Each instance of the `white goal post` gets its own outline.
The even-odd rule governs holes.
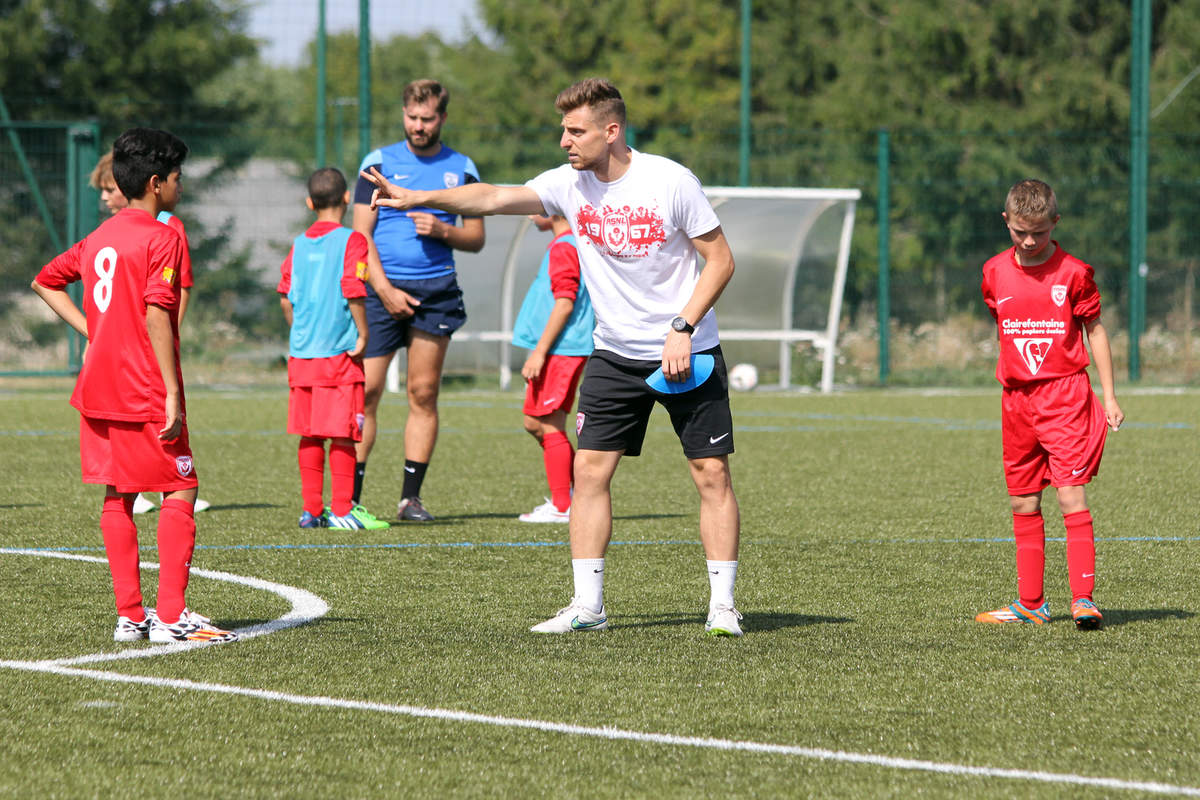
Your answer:
[[[821,360],[820,390],[827,393],[833,390],[839,325],[857,203],[862,193],[856,189],[737,187],[710,187],[705,189],[717,212],[735,257],[736,273],[717,305],[722,343],[777,344],[779,387],[792,386],[792,353],[797,342],[810,342]],[[512,364],[520,362],[510,339],[515,313],[538,266],[548,237],[528,234],[533,225],[524,217],[490,217],[486,220],[488,244],[480,254],[456,253],[459,277],[469,314],[468,324],[454,335],[447,367],[490,364],[498,369],[501,388],[508,389],[512,380]],[[388,370],[387,388],[394,392],[401,389],[398,357]],[[735,360],[761,360],[760,368],[770,364],[761,354],[744,357],[739,353]],[[727,361],[733,364],[735,347],[725,346]],[[503,252],[494,242],[507,242]]]

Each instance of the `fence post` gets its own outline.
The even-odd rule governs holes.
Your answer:
[[[1132,7],[1130,120],[1129,233],[1130,242],[1129,305],[1129,377],[1132,382],[1140,380],[1140,335],[1144,329],[1147,221],[1148,145],[1150,21],[1151,15],[1149,0],[1134,0]]]
[[[889,351],[890,321],[890,144],[889,130],[880,128],[877,137],[877,187],[878,251],[878,317],[879,339],[879,382],[886,385],[890,374],[890,355]]]
[[[73,243],[81,239],[99,224],[99,193],[88,184],[88,176],[99,157],[99,127],[96,122],[71,125],[67,131],[67,240]],[[83,337],[68,325],[68,368],[73,372],[78,372],[82,365]],[[69,285],[68,291],[78,306],[82,307],[82,282],[75,282]]]
[[[316,168],[322,168],[328,164],[326,143],[327,113],[326,95],[327,85],[327,67],[326,0],[318,0],[318,28],[316,36],[316,100],[315,143]]]
[[[360,162],[371,151],[371,100],[370,39],[369,0],[360,0],[359,21],[359,152],[356,161]]]

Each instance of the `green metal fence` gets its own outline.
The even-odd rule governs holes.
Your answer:
[[[88,186],[87,178],[98,157],[99,129],[94,123],[58,122],[13,122],[0,98],[0,213],[7,223],[0,227],[0,342],[0,375],[70,374],[79,371],[83,340],[43,307],[28,288],[39,267],[97,226],[99,193]],[[78,285],[73,288],[78,303]]]
[[[860,383],[984,382],[994,366],[994,330],[978,293],[982,261],[1010,244],[1000,214],[1007,188],[1024,176],[1044,179],[1057,189],[1062,219],[1055,236],[1063,247],[1095,266],[1120,374],[1129,368],[1129,140],[1127,131],[1051,131],[1035,134],[1000,131],[813,131],[761,126],[753,129],[749,179],[750,185],[856,188],[862,190],[847,288],[845,364],[838,371]],[[303,142],[300,151],[312,152],[313,130],[240,130],[236,141],[199,130],[176,129],[190,144],[188,191],[180,208],[194,248],[208,247],[197,263],[196,305],[203,320],[206,282],[220,261],[249,244],[264,249],[247,260],[262,288],[262,317],[272,309],[272,277],[289,239],[307,223],[297,180],[313,167],[279,154],[279,142]],[[1141,359],[1146,382],[1191,384],[1200,376],[1200,353],[1195,352],[1195,280],[1200,251],[1200,135],[1149,136],[1147,275]],[[96,200],[83,181],[97,149],[95,130],[89,126],[10,123],[0,138],[0,199],[10,223],[3,231],[0,300],[6,325],[37,268],[57,251],[50,229],[67,244],[95,223]],[[520,182],[562,161],[557,128],[504,129],[467,123],[452,115],[443,134],[445,142],[475,159],[486,182]],[[739,130],[638,129],[631,132],[638,148],[674,157],[691,167],[706,185],[731,185],[740,181]],[[360,136],[353,108],[330,117],[329,157],[353,178]],[[375,147],[403,137],[398,107],[376,107],[370,141]],[[208,186],[194,177],[227,157],[241,165],[243,180]],[[292,180],[287,189],[258,192],[265,180],[246,165]],[[228,302],[247,320],[255,317],[243,290]],[[30,369],[9,351],[0,353],[0,370]],[[17,139],[35,179],[27,178],[12,137]],[[879,281],[881,262],[889,268],[882,306]],[[246,337],[260,347],[268,334],[261,329]],[[193,351],[212,345],[201,336],[191,338]],[[65,353],[53,367],[70,368]],[[881,229],[880,202],[888,210]],[[881,337],[880,311],[888,321]]]

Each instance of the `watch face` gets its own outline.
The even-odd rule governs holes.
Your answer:
[[[685,319],[681,317],[677,317],[672,320],[671,326],[674,330],[680,332],[686,331],[689,326]]]

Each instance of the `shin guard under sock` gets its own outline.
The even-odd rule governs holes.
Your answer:
[[[157,534],[160,568],[157,607],[158,616],[165,622],[175,623],[185,607],[185,596],[195,542],[194,504],[178,498],[166,498],[163,502],[159,515]]]
[[[325,458],[324,439],[309,437],[302,437],[299,444],[298,455],[303,509],[315,517],[320,515],[324,512],[323,497],[324,465]]]
[[[1095,550],[1093,520],[1088,509],[1064,515],[1064,523],[1066,530],[1066,557],[1069,581],[1073,601],[1081,598],[1092,599],[1095,582]]]
[[[553,431],[544,435],[541,443],[543,451],[544,466],[551,495],[551,501],[558,511],[566,511],[571,503],[572,474],[574,450],[565,432]]]
[[[110,496],[104,498],[100,520],[100,526],[112,578],[115,599],[118,614],[136,621],[144,620],[143,603],[140,582],[138,536],[132,513],[132,501],[119,496]]]
[[[332,495],[331,510],[334,515],[343,516],[348,514],[353,506],[352,497],[355,475],[355,449],[353,443],[341,443],[331,442],[329,452],[329,460],[331,479],[331,489]]]
[[[1026,608],[1036,609],[1044,603],[1044,582],[1045,542],[1044,519],[1039,511],[1031,514],[1013,513],[1013,525],[1016,544],[1016,557],[1019,599]]]

